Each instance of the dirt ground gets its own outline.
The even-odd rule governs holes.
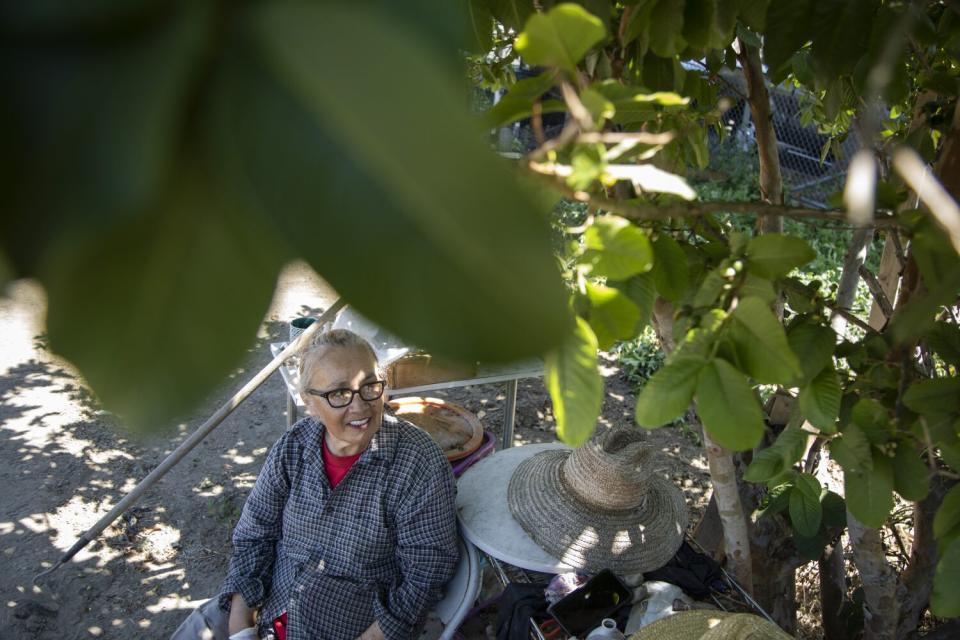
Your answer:
[[[167,638],[194,606],[216,592],[228,563],[230,533],[269,447],[285,428],[285,387],[276,373],[136,505],[74,559],[36,587],[32,577],[50,565],[223,402],[270,360],[268,343],[287,338],[287,320],[304,312],[319,313],[336,295],[305,265],[293,264],[282,273],[272,305],[245,363],[190,419],[149,440],[135,440],[88,396],[71,367],[46,351],[43,336],[44,296],[41,288],[32,282],[16,281],[0,299],[0,515],[0,637],[6,639]],[[709,499],[706,461],[699,447],[675,427],[650,432],[650,440],[662,453],[662,469],[684,490],[694,523]],[[555,440],[556,436],[549,397],[539,378],[519,382],[514,445]],[[457,403],[474,412],[500,439],[505,401],[502,385],[484,385],[430,393]],[[603,364],[606,387],[601,427],[631,422],[635,396],[613,360]],[[483,637],[482,626],[474,624],[464,636]]]

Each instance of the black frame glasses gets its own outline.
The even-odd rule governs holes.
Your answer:
[[[380,398],[383,394],[385,390],[385,380],[376,380],[360,385],[359,389],[343,388],[334,389],[330,391],[324,392],[314,389],[306,389],[308,394],[324,398],[331,407],[336,409],[348,407],[353,401],[354,396],[359,394],[362,400],[369,402]]]

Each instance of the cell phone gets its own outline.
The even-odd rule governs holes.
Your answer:
[[[548,611],[569,636],[578,636],[595,628],[607,617],[622,606],[631,602],[632,592],[617,575],[608,569],[604,569],[589,580],[583,585],[549,607]]]

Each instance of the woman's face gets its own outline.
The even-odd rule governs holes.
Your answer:
[[[302,397],[309,413],[326,426],[326,445],[334,455],[343,456],[354,455],[365,450],[381,426],[384,406],[384,396],[372,401],[364,401],[357,392],[347,407],[332,408],[325,398],[303,392]],[[323,392],[346,388],[356,391],[361,385],[378,379],[374,358],[365,348],[354,346],[333,346],[326,349],[321,356],[322,360],[314,370],[308,388]]]

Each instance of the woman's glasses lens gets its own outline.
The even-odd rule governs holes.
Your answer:
[[[370,401],[378,399],[383,395],[385,383],[382,381],[374,381],[362,385],[357,392],[351,389],[339,389],[323,394],[332,408],[342,408],[348,406],[352,401],[355,394],[359,393],[360,397],[365,401]]]

